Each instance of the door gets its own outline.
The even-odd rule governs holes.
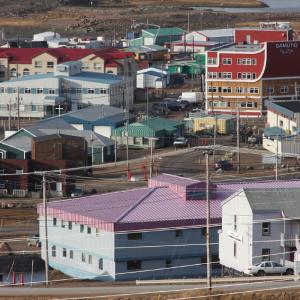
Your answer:
[[[266,274],[272,274],[274,270],[273,269],[272,263],[270,262],[265,262],[265,268],[264,269]]]
[[[283,270],[283,266],[278,263],[274,262],[272,263],[273,267],[273,273],[276,274],[281,274]]]

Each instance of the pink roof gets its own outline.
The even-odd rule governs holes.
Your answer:
[[[50,202],[48,205],[48,215],[56,218],[79,223],[109,231],[135,230],[160,228],[165,227],[177,227],[204,224],[206,220],[206,200],[185,200],[180,191],[166,186],[158,186],[124,191],[66,200]],[[252,188],[263,189],[267,188],[300,187],[300,180],[292,180],[288,181],[274,181],[223,183],[213,186],[215,191],[210,201],[211,205],[211,223],[219,223],[222,215],[221,208],[221,202],[242,188]],[[163,174],[157,177],[173,186],[189,187],[189,183],[200,184],[199,189],[204,192],[203,186],[203,182],[171,175]],[[38,206],[38,213],[43,216],[43,207],[41,203]],[[154,185],[152,180],[148,185]]]

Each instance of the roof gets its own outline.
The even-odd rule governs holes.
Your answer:
[[[100,57],[105,60],[105,63],[110,63],[115,60],[119,60],[128,57],[132,57],[132,53],[127,53],[122,50],[114,48],[93,49],[89,49],[67,48],[62,47],[60,48],[0,48],[0,58],[9,58],[10,64],[31,64],[33,58],[42,54],[47,53],[58,59],[58,63],[70,61],[74,61],[79,60],[89,55],[92,55],[91,60],[95,57]]]
[[[215,49],[219,52],[256,52],[262,49],[262,45],[260,44],[230,44],[232,45],[222,46]]]
[[[263,189],[259,190],[255,189],[244,189],[244,192],[253,211],[266,211],[270,210],[275,211],[283,211],[285,218],[293,218],[300,219],[300,188],[275,188],[273,189]]]
[[[264,135],[267,136],[273,136],[274,138],[278,136],[279,137],[283,137],[288,136],[287,132],[282,129],[283,128],[275,127],[268,127],[264,129]]]
[[[141,121],[129,124],[128,128],[128,132],[129,136],[153,137],[161,132],[165,132],[166,131],[170,133],[173,133],[177,131],[179,127],[183,125],[183,123],[181,122],[163,118],[159,117]],[[124,126],[120,127],[115,130],[116,135],[120,135],[124,132],[125,128]]]
[[[35,272],[39,271],[43,271],[45,267],[45,264],[40,255],[26,255],[23,254],[19,255],[0,256],[0,273],[3,274],[7,274],[10,272],[26,273],[31,272],[32,268],[32,263],[34,260],[34,270]]]
[[[65,138],[69,137],[69,135],[58,133],[53,133],[55,134],[51,134],[42,136],[34,137],[33,140],[37,142],[45,141],[47,140],[58,139]],[[75,139],[82,139],[82,137],[74,136],[72,137]]]
[[[1,141],[3,142],[3,144],[10,146],[10,147],[18,149],[25,152],[30,152],[32,148],[31,142],[33,138],[26,136],[15,137],[13,136],[9,139]]]
[[[180,36],[184,34],[185,34],[185,30],[182,29],[177,27],[167,27],[165,28],[153,28],[143,29],[143,32],[146,32],[154,36],[157,34],[158,38],[160,36],[172,36],[176,35]],[[158,31],[158,35],[157,33]]]
[[[282,102],[280,101],[272,102],[278,106],[282,107],[289,110],[290,111],[294,112],[295,113],[300,113],[300,102],[297,100],[293,100],[295,101],[282,101]]]
[[[196,32],[205,36],[209,38],[221,37],[228,36],[234,36],[235,29],[233,28],[222,28],[220,29],[209,29],[196,31]]]
[[[206,200],[187,200],[181,195],[181,191],[170,187],[172,186],[185,187],[199,185],[200,192],[203,188],[204,182],[167,174],[163,174],[151,179],[153,184],[150,183],[151,187],[104,194],[100,194],[87,197],[50,202],[48,205],[48,214],[53,217],[58,216],[63,219],[69,220],[110,231],[131,230],[154,228],[203,224],[206,219]],[[247,189],[258,190],[264,193],[266,189],[277,188],[279,191],[285,189],[300,189],[300,180],[284,181],[242,182],[218,184],[215,188],[217,192],[210,198],[212,223],[221,221],[221,207],[222,201],[226,199],[242,188]],[[39,214],[43,214],[43,207],[39,204],[38,209]],[[164,181],[167,183],[166,186],[158,185]],[[297,192],[298,201],[300,202],[299,192]]]
[[[142,53],[160,51],[168,51],[168,49],[162,46],[158,45],[144,45],[142,46],[131,46],[125,49],[125,51],[137,52]]]

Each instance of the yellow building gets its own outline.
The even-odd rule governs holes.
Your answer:
[[[214,116],[210,115],[211,116],[198,117],[193,119],[193,131],[195,132],[200,131],[206,129],[213,129],[216,124],[217,128],[217,133],[222,134],[228,134],[236,130],[236,117],[229,115],[218,115]]]

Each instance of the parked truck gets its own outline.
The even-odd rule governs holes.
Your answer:
[[[200,92],[181,92],[183,93],[179,96],[178,101],[187,101],[191,103],[197,103],[201,101],[202,99],[202,93]]]

